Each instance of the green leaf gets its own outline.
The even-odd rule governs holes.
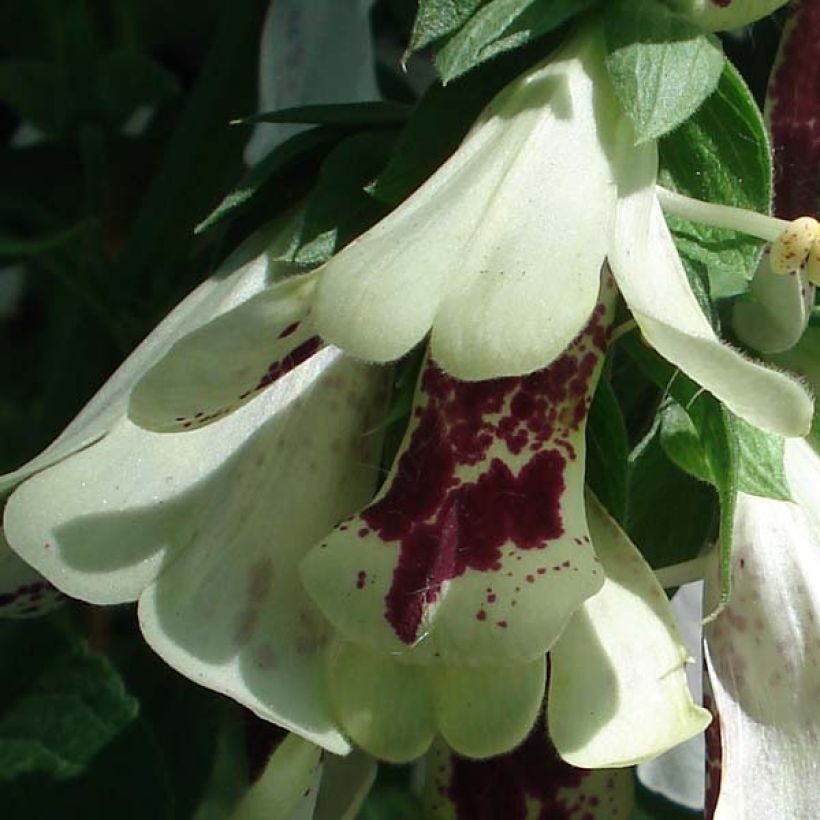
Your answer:
[[[666,401],[660,412],[660,439],[664,452],[680,469],[701,481],[715,484],[715,477],[706,456],[705,450],[697,429],[691,418],[682,407],[673,401]]]
[[[607,5],[604,17],[604,26],[609,54],[607,64],[618,99],[635,126],[638,144],[667,134],[691,116],[715,88],[721,75],[724,59],[720,44],[714,36],[703,34],[701,30],[657,0],[615,0]]]
[[[721,593],[719,607],[725,606],[731,595],[731,554],[734,512],[738,489],[739,463],[739,445],[735,429],[735,417],[712,396],[701,389],[685,375],[633,338],[625,338],[621,344],[636,364],[689,415],[702,450],[698,457],[688,454],[682,458],[682,463],[695,465],[696,475],[706,476],[717,491],[720,503],[720,518],[719,537]],[[690,435],[687,444],[694,448],[696,438]]]
[[[154,106],[177,94],[180,89],[176,76],[155,61],[148,55],[133,49],[121,48],[107,53],[97,64],[96,91],[102,105],[107,112],[117,120],[125,119],[139,106]]]
[[[44,773],[59,779],[70,778],[82,774],[96,754],[117,737],[137,716],[138,702],[128,694],[117,672],[107,660],[92,653],[80,640],[47,627],[22,629],[3,623],[0,632],[0,658],[15,658],[15,665],[4,670],[0,717],[0,780],[12,780],[22,775]]]
[[[493,0],[481,8],[439,52],[436,57],[436,65],[443,83],[447,83],[500,53],[519,47],[557,28],[573,16],[590,7],[597,0]]]
[[[664,186],[699,199],[769,213],[772,193],[772,171],[768,136],[760,113],[746,85],[734,67],[727,62],[715,93],[709,97],[693,117],[659,143],[660,167],[659,181]],[[763,243],[744,234],[694,223],[669,215],[667,219],[683,257],[707,266],[711,296],[718,299],[745,292],[758,264]]]
[[[586,433],[587,454],[586,463],[586,481],[612,516],[621,523],[625,521],[627,509],[628,467],[629,450],[624,419],[615,394],[608,380],[604,377],[599,382],[590,408]]]
[[[370,128],[374,127],[402,125],[407,121],[412,111],[412,106],[401,103],[386,101],[303,106],[278,110],[254,115],[234,121],[241,124],[264,123],[289,123],[343,126],[356,128],[361,127]]]
[[[234,190],[227,194],[210,214],[196,226],[195,233],[199,234],[210,230],[230,218],[237,216],[239,211],[250,205],[252,201],[286,169],[298,163],[307,163],[310,157],[325,150],[339,140],[341,132],[331,128],[316,128],[295,135],[278,146],[260,162],[249,170]]]
[[[738,474],[738,489],[749,494],[781,500],[791,500],[791,495],[783,467],[784,441],[782,437],[759,430],[740,418],[734,417],[734,432],[736,437],[739,463]]]
[[[324,162],[317,183],[308,200],[301,235],[300,246],[293,260],[305,266],[315,266],[327,260],[337,250],[386,213],[384,205],[369,195],[365,189],[372,184],[385,165],[394,141],[391,134],[383,132],[365,132],[349,137],[334,148]]]
[[[430,87],[417,106],[399,137],[389,163],[370,192],[375,198],[394,206],[404,200],[442,164],[456,148],[483,109],[493,96],[536,60],[543,56],[541,44],[533,44],[504,55],[489,65],[484,65],[446,86],[436,84]]]
[[[419,0],[418,11],[414,22],[408,52],[416,51],[445,36],[458,30],[486,0]]]
[[[696,557],[711,536],[717,516],[717,497],[711,485],[697,481],[679,469],[666,455],[660,441],[660,425],[656,424],[630,455],[629,464],[628,505],[624,528],[653,568],[673,565]]]

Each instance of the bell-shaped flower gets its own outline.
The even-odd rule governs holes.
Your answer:
[[[524,74],[493,99],[454,155],[392,213],[337,254],[323,267],[315,299],[315,320],[319,335],[365,361],[385,362],[400,357],[430,332],[431,357],[444,371],[459,379],[474,380],[528,374],[554,363],[589,320],[597,299],[599,270],[606,260],[644,338],[661,354],[720,399],[733,412],[761,428],[792,436],[808,431],[813,402],[797,382],[750,361],[718,339],[692,293],[656,196],[657,150],[653,141],[636,146],[634,130],[618,105],[606,71],[604,45],[594,25],[581,30],[558,54]]]
[[[702,730],[709,718],[692,704],[682,672],[685,658],[666,601],[649,568],[595,499],[584,500],[585,420],[606,347],[615,294],[611,277],[605,276],[599,302],[586,329],[549,368],[524,377],[460,383],[428,359],[423,366],[410,426],[385,484],[369,507],[339,525],[302,562],[303,583],[344,643],[330,661],[329,692],[338,721],[356,744],[384,760],[405,761],[423,754],[438,734],[460,755],[482,759],[509,751],[528,736],[541,707],[546,678],[545,653],[551,651],[548,710],[553,742],[564,759],[583,767],[625,766],[657,754]],[[640,720],[650,710],[652,721]]]
[[[820,738],[820,630],[820,493],[820,456],[809,441],[792,440],[785,442],[785,467],[794,502],[785,502],[739,493],[734,520],[732,566],[732,596],[727,608],[705,629],[707,663],[715,711],[719,719],[719,745],[712,749],[710,795],[716,820],[732,820],[751,817],[820,817],[820,778],[817,767],[817,749]]]
[[[371,498],[378,475],[380,436],[372,433],[384,411],[387,371],[356,363],[330,347],[310,355],[293,352],[303,347],[293,317],[308,308],[299,295],[302,280],[284,280],[272,290],[282,292],[280,336],[291,344],[271,366],[272,388],[228,417],[183,434],[163,434],[139,428],[125,415],[129,387],[180,334],[229,309],[240,309],[281,270],[276,260],[283,238],[281,230],[236,271],[212,279],[178,308],[125,364],[52,450],[6,480],[9,484],[36,470],[9,498],[5,512],[5,533],[13,549],[64,593],[98,605],[137,601],[140,624],[147,641],[168,663],[197,682],[232,696],[258,714],[334,751],[346,753],[350,746],[336,727],[324,689],[324,657],[332,632],[297,580],[300,557],[335,524]]]
[[[342,757],[325,752],[319,747],[297,735],[289,734],[279,743],[259,776],[230,816],[230,820],[354,820],[375,778],[377,768],[374,760],[358,751]]]
[[[486,760],[474,760],[457,755],[441,741],[436,742],[424,760],[422,794],[424,816],[429,820],[495,820],[499,818],[581,818],[585,820],[607,820],[631,817],[634,801],[634,782],[630,769],[578,769],[561,760],[551,743],[543,721],[539,721],[525,741],[509,753]]]
[[[757,20],[771,13],[788,2],[788,0],[664,0],[672,9],[706,30],[715,31],[726,30],[740,27]]]

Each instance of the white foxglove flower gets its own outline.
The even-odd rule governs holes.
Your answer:
[[[291,733],[277,746],[260,775],[232,814],[230,820],[354,820],[376,776],[376,761],[359,752],[354,752],[346,757],[338,757]]]
[[[789,0],[663,0],[677,12],[703,28],[712,31],[726,30],[740,27],[766,16],[787,3]]]
[[[734,521],[732,567],[733,591],[728,607],[705,630],[707,664],[720,732],[719,764],[711,779],[715,820],[748,820],[752,818],[806,818],[820,816],[820,775],[817,764],[817,748],[820,741],[820,630],[820,495],[816,489],[820,480],[820,458],[808,441],[786,441],[785,468],[795,502],[785,502],[739,493]]]
[[[377,100],[380,96],[376,80],[374,52],[369,17],[374,0],[275,0],[270,4],[261,35],[259,66],[259,111],[264,112],[300,106]],[[256,125],[245,151],[247,164],[255,164],[277,146],[306,127],[302,125],[261,123]]]
[[[298,559],[333,526],[371,498],[378,472],[379,436],[372,433],[383,411],[386,372],[355,363],[330,347],[307,356],[283,349],[275,362],[276,384],[238,412],[191,433],[166,435],[141,429],[126,417],[126,396],[133,382],[169,347],[176,334],[195,327],[229,308],[240,309],[281,270],[275,259],[288,236],[280,231],[240,269],[215,277],[187,299],[133,355],[51,451],[4,480],[8,486],[33,473],[6,502],[5,533],[14,550],[64,593],[99,605],[137,601],[140,624],[148,643],[171,665],[194,680],[234,698],[261,715],[339,754],[351,748],[337,728],[323,687],[324,657],[333,634],[298,582]],[[301,285],[286,279],[272,289],[283,291],[281,336],[299,346],[297,333],[288,329],[307,306],[298,297]]]
[[[596,302],[600,267],[606,259],[643,335],[655,349],[726,404],[733,412],[762,428],[786,435],[805,434],[811,418],[811,399],[795,381],[748,360],[720,341],[698,306],[664,220],[655,192],[657,152],[653,142],[636,146],[634,132],[618,106],[606,72],[603,45],[595,29],[585,29],[552,59],[534,68],[506,88],[489,106],[455,154],[401,206],[331,259],[322,270],[315,303],[315,325],[324,338],[364,361],[387,362],[404,354],[430,332],[431,357],[447,372],[460,379],[474,380],[531,373],[555,360],[588,321]]]

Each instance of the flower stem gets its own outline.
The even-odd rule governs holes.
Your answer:
[[[665,212],[693,221],[717,227],[738,231],[771,242],[775,241],[789,225],[787,221],[741,208],[705,202],[682,195],[657,186],[656,192],[661,205]]]

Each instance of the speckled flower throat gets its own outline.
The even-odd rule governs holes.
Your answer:
[[[585,421],[603,360],[616,297],[614,281],[606,274],[598,302],[584,330],[551,366],[526,376],[464,383],[447,375],[428,357],[422,367],[410,425],[387,482],[374,502],[355,517],[344,522],[308,556],[302,569],[309,591],[332,622],[348,639],[413,660],[480,663],[537,658],[548,649],[576,605],[598,589],[603,578],[591,545],[583,507]]]

